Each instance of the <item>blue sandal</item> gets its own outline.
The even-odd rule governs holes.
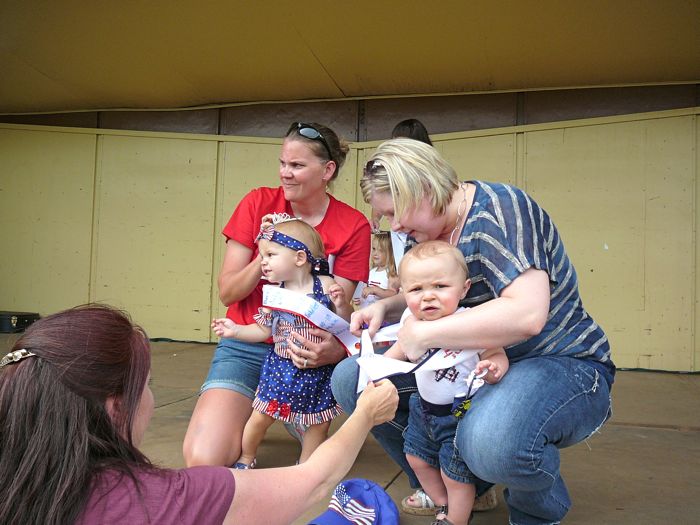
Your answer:
[[[242,470],[254,469],[256,466],[256,459],[252,459],[254,460],[249,464],[247,464],[240,462],[236,462],[231,468],[235,469]]]

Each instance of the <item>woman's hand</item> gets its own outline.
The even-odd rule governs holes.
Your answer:
[[[360,336],[363,329],[367,328],[371,337],[378,331],[385,318],[386,312],[386,306],[380,301],[374,303],[367,307],[354,312],[351,316],[350,326],[350,330],[355,336]]]
[[[310,335],[320,338],[320,342],[315,342],[310,340],[297,332],[292,332],[287,340],[290,352],[290,356],[295,366],[300,369],[309,368],[314,368],[330,364],[336,364],[348,355],[345,348],[331,333],[319,328],[310,328],[308,331]]]
[[[398,404],[399,399],[397,390],[394,384],[390,381],[386,379],[375,383],[369,382],[362,393],[357,400],[356,411],[366,412],[371,417],[374,426],[389,421],[394,418]]]

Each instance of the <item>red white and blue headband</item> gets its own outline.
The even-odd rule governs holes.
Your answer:
[[[275,229],[275,224],[297,220],[301,220],[291,217],[285,213],[280,214],[272,214],[272,221],[261,224],[260,231],[256,238],[256,242],[262,239],[276,243],[295,251],[302,251],[306,254],[308,262],[311,264],[311,273],[315,275],[330,275],[330,270],[328,260],[323,257],[316,258],[304,243]]]

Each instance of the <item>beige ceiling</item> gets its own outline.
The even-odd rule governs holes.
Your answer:
[[[262,101],[281,101],[598,86],[695,82],[700,81],[700,0],[560,0],[484,1],[462,0],[386,1],[252,0],[248,1],[66,0],[0,0],[0,113],[129,108],[171,108]]]

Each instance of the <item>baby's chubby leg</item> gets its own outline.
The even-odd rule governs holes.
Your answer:
[[[328,433],[330,427],[331,421],[329,421],[319,424],[311,425],[307,430],[304,435],[301,454],[299,459],[299,463],[302,463],[307,460],[314,451],[327,439]]]
[[[274,423],[275,419],[267,415],[254,410],[251,415],[246,424],[243,432],[242,445],[242,452],[240,457],[236,463],[241,463],[247,465],[252,464],[257,454],[257,450],[265,435],[269,427]]]

